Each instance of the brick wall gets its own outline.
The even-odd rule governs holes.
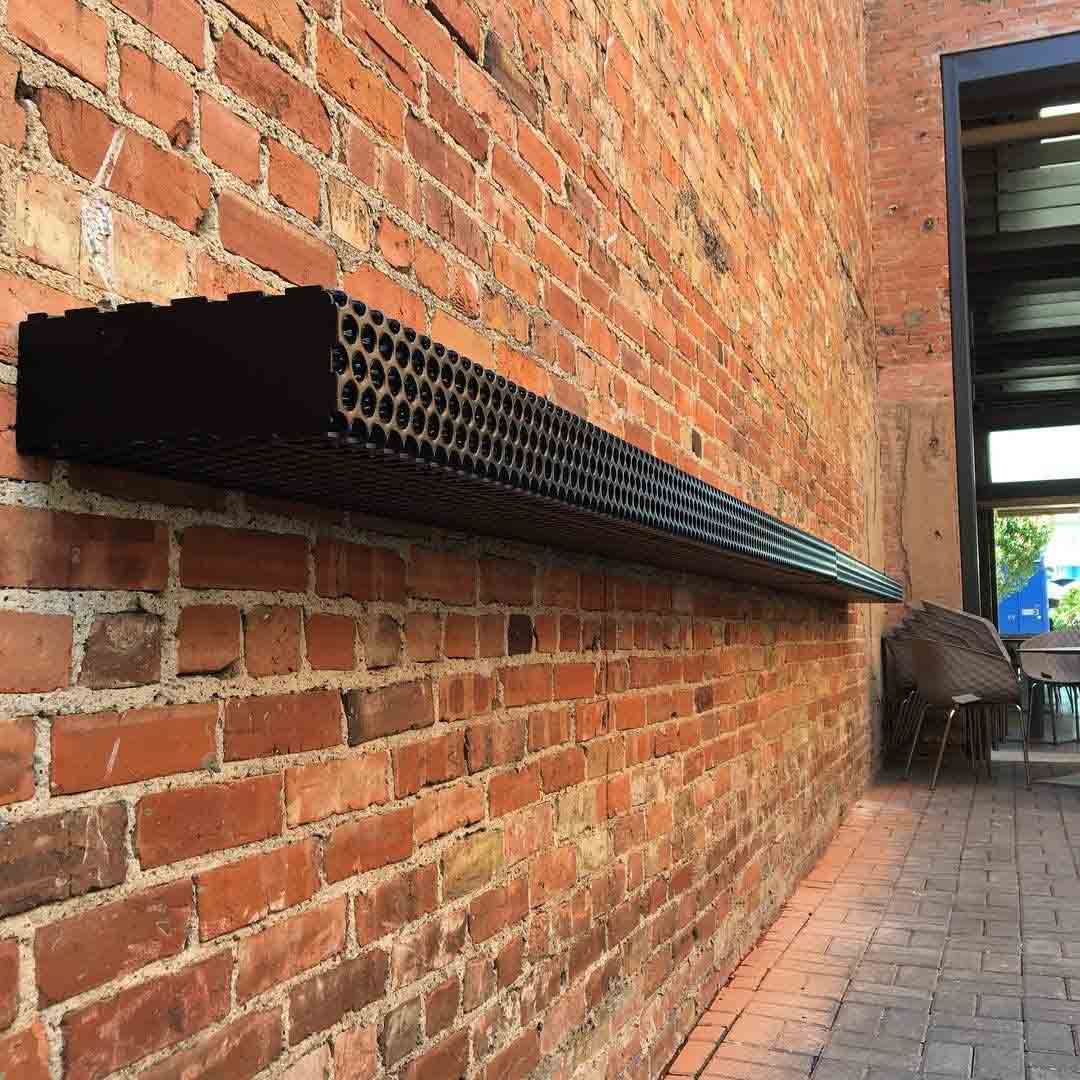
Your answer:
[[[911,596],[962,606],[957,505],[943,122],[940,71],[941,54],[1036,38],[1077,29],[1076,5],[1064,2],[985,3],[974,0],[944,6],[921,0],[873,0],[866,6],[873,235],[873,290],[877,322],[877,354],[880,373],[882,472],[882,514],[886,571],[907,582]]]
[[[862,20],[856,3],[713,6],[382,0],[0,0],[0,765],[0,1074],[31,1078],[250,1076],[499,1080],[530,1075],[656,1077],[721,979],[770,920],[865,781],[872,765],[873,627],[867,611],[158,479],[16,457],[16,323],[29,311],[320,282],[343,287],[663,457],[868,559],[880,557]]]

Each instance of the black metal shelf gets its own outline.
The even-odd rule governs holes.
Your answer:
[[[18,450],[115,466],[408,520],[842,599],[896,602],[903,598],[897,582],[799,529],[791,527],[503,378],[343,293],[309,286],[274,296],[241,293],[218,303],[195,297],[165,306],[132,303],[110,313],[87,308],[56,317],[33,315],[19,327]]]

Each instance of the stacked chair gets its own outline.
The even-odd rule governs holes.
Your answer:
[[[1022,670],[1028,681],[1028,716],[1032,715],[1036,692],[1042,692],[1050,727],[1050,735],[1054,745],[1058,742],[1055,722],[1063,698],[1070,703],[1075,719],[1077,740],[1080,741],[1080,670],[1080,630],[1065,630],[1040,634],[1027,639],[1018,650]],[[1054,651],[1061,649],[1077,650],[1069,652]]]
[[[883,645],[886,684],[888,688],[886,740],[888,750],[897,751],[908,745],[906,775],[910,774],[911,764],[928,714],[944,714],[944,729],[930,784],[934,789],[955,718],[959,716],[964,730],[964,743],[976,774],[982,762],[990,775],[990,753],[996,737],[1005,737],[1008,708],[1020,709],[1026,784],[1030,787],[1028,728],[1017,670],[993,624],[977,616],[929,603],[913,602],[907,606],[903,619],[884,636]]]

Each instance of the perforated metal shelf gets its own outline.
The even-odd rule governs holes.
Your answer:
[[[686,473],[342,293],[303,287],[278,296],[239,294],[218,303],[195,297],[162,307],[135,303],[107,313],[85,308],[58,317],[32,316],[21,325],[17,442],[20,451],[87,461],[532,542],[788,589],[887,603],[902,599],[901,586],[873,568]]]

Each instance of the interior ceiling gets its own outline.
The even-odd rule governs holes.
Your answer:
[[[1037,136],[964,151],[965,213],[976,424],[982,427],[1046,426],[1077,421],[1080,410],[1080,137],[1049,141]],[[1080,103],[1080,66],[1072,65],[978,83],[978,95],[968,94],[961,100],[962,131],[1038,119],[1041,107]]]

